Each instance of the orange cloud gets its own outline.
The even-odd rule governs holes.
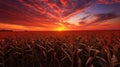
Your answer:
[[[4,29],[9,30],[7,29],[12,30],[20,31],[21,29],[21,31],[26,30],[33,31],[37,31],[42,30],[40,31],[44,30],[42,31],[47,30],[46,28],[42,27],[30,26],[25,26],[12,24],[6,24],[0,23],[0,29]]]

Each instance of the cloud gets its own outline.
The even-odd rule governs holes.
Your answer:
[[[115,13],[112,12],[108,13],[104,13],[92,15],[90,15],[80,18],[78,24],[79,22],[79,26],[85,27],[90,26],[100,25],[102,22],[102,24],[107,21],[117,18],[119,18],[120,16],[120,15],[119,15]]]
[[[81,21],[80,20],[79,25],[85,25],[87,23],[85,21]]]
[[[81,20],[85,20],[91,15],[86,16],[79,19]]]
[[[69,17],[79,12],[83,9],[87,7],[88,7],[88,3],[92,2],[90,1],[92,0],[85,0],[87,1],[81,0],[15,0],[9,1],[5,0],[1,0],[0,3],[0,22],[5,23],[15,24],[29,26],[29,25],[33,25],[37,24],[36,25],[40,24],[39,26],[43,26],[42,24],[52,24],[52,23],[54,24],[55,22],[59,22],[59,20],[63,19],[64,21],[64,17]]]
[[[116,3],[120,3],[120,0],[98,0],[98,2],[106,4],[111,4]]]
[[[90,7],[94,4],[97,4],[93,2],[95,1],[106,4],[107,3],[119,3],[120,1],[118,0],[0,0],[0,23],[11,24],[15,24],[27,26],[32,26],[45,27],[51,25],[55,25],[55,23],[70,17],[74,15],[76,15],[76,14],[81,12],[89,7]],[[117,17],[113,14],[109,14],[105,15],[103,14],[99,14],[101,15],[95,15],[99,18],[93,22],[95,22],[111,19]],[[88,17],[84,17],[83,20],[87,18]],[[67,25],[71,25],[69,24],[64,24]],[[104,19],[101,18],[105,17],[104,18]]]
[[[93,24],[98,22],[101,22],[109,20],[120,17],[120,15],[118,15],[114,13],[107,13],[103,14],[97,14],[94,16],[98,18],[89,24]]]

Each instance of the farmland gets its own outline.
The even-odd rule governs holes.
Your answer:
[[[65,31],[57,32],[53,31],[53,32],[48,31],[44,32],[5,32],[0,32],[0,67],[119,67],[120,65],[120,31],[116,30],[114,31],[110,30],[112,31]]]

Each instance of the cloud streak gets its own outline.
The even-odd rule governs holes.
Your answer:
[[[101,22],[109,20],[120,17],[120,15],[118,15],[114,13],[107,13],[103,14],[97,14],[94,16],[98,18],[96,19],[90,23],[86,25],[91,25],[97,23],[101,23]]]

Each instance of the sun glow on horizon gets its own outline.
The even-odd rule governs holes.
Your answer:
[[[63,26],[61,27],[59,27],[55,30],[58,31],[65,31],[65,27]]]

